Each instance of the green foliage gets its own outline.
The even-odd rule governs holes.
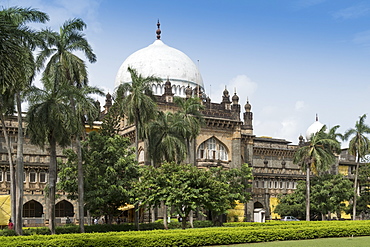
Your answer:
[[[74,234],[68,234],[49,236],[42,236],[0,237],[0,245],[3,246],[136,246],[191,246],[224,245],[238,243],[245,243],[292,240],[332,237],[366,236],[370,235],[370,226],[369,221],[360,221],[350,222],[346,221],[314,222],[276,222],[262,223],[227,223],[228,227],[218,227],[198,229],[176,230],[160,230],[137,232],[138,231],[120,232],[98,233]]]
[[[331,212],[340,212],[345,209],[344,201],[349,201],[352,195],[352,182],[341,175],[335,175],[327,174],[320,176],[314,177],[311,182],[311,210],[312,208],[311,216],[317,214],[325,215]],[[303,181],[299,181],[297,188],[293,193],[286,195],[278,195],[279,203],[275,208],[274,212],[280,215],[291,215],[300,218],[304,218],[305,208],[305,203],[306,183]]]
[[[312,205],[312,210],[320,212],[323,216],[330,212],[340,212],[344,210],[346,206],[343,202],[348,201],[352,198],[352,189],[353,183],[347,178],[342,175],[334,175],[329,174],[317,177],[312,179],[311,193]]]
[[[285,195],[279,194],[281,195],[278,195],[279,204],[275,207],[274,212],[282,216],[289,215],[291,215],[301,219],[304,218],[305,214],[305,201],[306,187],[306,183],[303,181],[298,181],[297,188],[293,193]]]
[[[251,170],[246,164],[240,169],[234,169],[224,170],[221,168],[213,168],[209,170],[204,169],[200,169],[190,164],[165,163],[157,168],[150,166],[142,167],[141,173],[142,177],[141,181],[137,184],[138,191],[142,205],[159,206],[162,201],[168,206],[175,209],[175,214],[178,214],[181,218],[186,219],[191,211],[200,208],[211,210],[218,214],[224,213],[231,208],[236,199],[241,202],[245,202],[251,197],[246,191],[248,185],[248,180],[251,179]]]
[[[118,135],[110,136],[106,136],[94,131],[89,134],[84,146],[83,152],[84,166],[84,172],[85,196],[86,208],[90,210],[93,214],[102,215],[113,215],[118,213],[117,208],[128,203],[134,203],[134,192],[133,187],[139,176],[138,169],[133,150],[129,148],[129,143],[128,139]],[[76,154],[71,150],[66,151],[68,162],[60,165],[60,170],[59,174],[60,178],[59,188],[69,193],[71,197],[77,197],[77,181]]]

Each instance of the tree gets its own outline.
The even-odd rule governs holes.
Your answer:
[[[340,213],[344,210],[346,206],[344,202],[349,201],[352,196],[352,183],[350,180],[339,174],[339,175],[327,174],[313,178],[312,183],[311,189],[312,189],[311,195],[312,201],[312,206],[313,210],[319,212],[322,216],[322,220],[325,220],[327,214],[333,212],[337,213],[337,216],[340,217]]]
[[[191,164],[164,163],[160,167],[146,166],[141,168],[142,177],[141,182],[137,184],[141,200],[144,205],[157,206],[163,201],[165,205],[174,209],[177,215],[182,218],[182,228],[185,229],[186,225],[186,220],[189,215],[190,211],[202,208],[212,210],[220,214],[225,213],[228,208],[229,210],[237,199],[243,202],[249,199],[250,195],[245,189],[249,186],[247,182],[251,177],[251,170],[245,165],[240,169],[223,170],[219,168],[215,170],[200,169]]]
[[[179,130],[183,122],[182,122],[178,115],[174,114],[170,112],[166,112],[159,111],[157,114],[156,119],[148,124],[149,134],[149,149],[150,157],[153,161],[155,166],[157,166],[163,162],[175,162],[179,163],[185,159],[186,153],[185,138]]]
[[[43,77],[54,78],[53,83],[57,84],[64,81],[77,88],[80,89],[87,86],[88,82],[88,75],[85,63],[81,58],[74,54],[74,52],[78,51],[82,52],[91,63],[96,62],[96,56],[93,51],[82,32],[86,25],[82,20],[77,18],[65,21],[65,22],[60,28],[59,32],[55,32],[49,29],[43,29],[40,34],[40,36],[45,42],[37,58],[37,65],[38,69],[43,68],[45,62],[48,58],[49,60],[43,73]],[[79,210],[79,220],[80,232],[84,232],[84,205],[83,198],[84,194],[83,187],[83,173],[81,151],[81,145],[80,140],[85,131],[84,128],[84,121],[79,121],[81,118],[81,114],[76,107],[76,101],[71,96],[70,101],[70,106],[77,120],[76,123],[73,134],[75,138],[76,148],[78,157],[79,185],[79,196],[78,200]],[[93,109],[95,105],[89,102],[89,104],[85,104],[85,109]],[[95,93],[101,94],[100,90],[95,90]],[[56,75],[52,77],[51,75]]]
[[[293,163],[297,164],[301,166],[303,170],[306,170],[306,220],[309,221],[310,219],[310,176],[311,170],[316,174],[320,174],[321,172],[326,171],[335,163],[335,157],[334,152],[340,148],[339,142],[328,137],[329,136],[325,133],[326,127],[324,124],[320,131],[311,136],[311,138],[307,144],[300,147],[294,154]]]
[[[109,223],[111,223],[114,215],[118,213],[118,208],[129,203],[133,203],[135,198],[134,185],[139,177],[138,166],[135,161],[134,150],[129,148],[130,143],[128,139],[118,135],[109,136],[94,131],[89,134],[87,139],[83,144],[84,174],[85,196],[86,208],[96,215],[106,215]],[[68,158],[68,162],[64,164],[60,164],[60,169],[59,176],[60,180],[58,187],[68,193],[68,197],[72,199],[76,198],[78,194],[77,185],[77,168],[76,170],[77,154],[72,150],[68,149],[64,151]]]
[[[356,207],[358,194],[357,189],[358,191],[358,178],[360,162],[366,155],[370,153],[370,139],[365,135],[370,134],[370,126],[365,124],[366,114],[360,116],[359,121],[356,121],[355,127],[347,130],[344,135],[344,140],[348,140],[352,136],[353,136],[349,143],[349,150],[348,150],[350,154],[356,156],[356,162],[355,179],[354,183],[353,202],[353,220],[357,219],[356,218]]]
[[[35,31],[26,25],[31,22],[39,22],[43,23],[49,20],[48,14],[29,8],[11,7],[13,8],[4,9],[0,11],[0,39],[1,43],[0,52],[0,73],[1,71],[0,85],[1,93],[7,92],[14,94],[18,113],[18,136],[17,140],[16,183],[17,187],[15,193],[16,212],[12,212],[15,214],[15,229],[18,235],[22,235],[22,228],[23,224],[22,220],[23,204],[23,175],[24,171],[23,158],[23,128],[21,104],[21,93],[33,80],[35,69],[34,57],[32,52],[39,43],[37,36]]]
[[[351,191],[352,185],[351,181],[341,175],[324,174],[320,176],[314,177],[311,182],[311,209],[310,214],[311,218],[317,217],[325,220],[327,214],[334,212],[340,217],[340,212],[344,210],[346,207],[344,202],[349,200],[352,195]],[[305,206],[304,202],[306,191],[306,185],[304,181],[299,181],[297,187],[293,193],[285,195],[278,195],[279,202],[274,211],[276,213],[282,216],[287,215],[291,215],[299,218],[303,218],[305,214]]]
[[[55,201],[57,170],[57,166],[56,147],[58,143],[62,148],[71,143],[70,142],[71,130],[73,127],[73,113],[69,104],[70,95],[77,93],[66,83],[53,84],[44,77],[44,90],[33,88],[29,96],[30,106],[26,116],[28,124],[27,133],[32,144],[38,145],[39,147],[44,148],[46,144],[49,144],[50,150],[49,179],[49,227],[52,234],[55,234]]]
[[[178,105],[179,109],[177,113],[180,120],[182,120],[182,124],[179,126],[183,128],[179,130],[183,135],[186,141],[187,153],[187,163],[193,163],[195,166],[195,143],[194,141],[199,134],[201,126],[204,122],[203,115],[202,117],[201,110],[205,108],[201,103],[200,98],[193,98],[193,97],[185,99],[179,97],[175,97],[174,102]]]
[[[117,88],[116,95],[116,101],[120,102],[121,111],[128,119],[128,124],[134,124],[135,128],[135,154],[138,159],[138,146],[139,138],[144,137],[144,125],[155,117],[156,109],[156,104],[152,97],[153,93],[152,94],[151,83],[156,82],[161,82],[163,81],[159,78],[152,76],[144,77],[140,74],[133,68],[128,67],[128,71],[130,72],[132,81],[131,83],[126,83],[122,84]]]
[[[284,195],[279,193],[278,198],[279,204],[275,207],[274,212],[282,216],[291,215],[301,219],[305,217],[306,209],[304,201],[305,201],[306,195],[306,183],[303,181],[298,181],[297,188],[293,191],[295,192],[288,194]],[[311,216],[315,212],[311,211],[310,211]]]

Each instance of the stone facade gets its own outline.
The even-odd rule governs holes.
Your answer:
[[[222,103],[214,103],[201,92],[196,89],[187,88],[187,97],[194,95],[200,96],[205,107],[202,113],[205,119],[205,124],[201,129],[200,133],[193,144],[195,150],[189,159],[190,163],[194,163],[199,167],[222,166],[226,168],[239,167],[244,163],[248,163],[253,169],[253,180],[251,184],[252,200],[242,207],[238,204],[238,216],[233,219],[254,221],[254,210],[263,208],[266,213],[266,219],[274,219],[278,216],[272,212],[277,203],[277,195],[290,193],[294,191],[299,180],[304,180],[306,175],[292,160],[295,151],[299,146],[293,145],[287,140],[268,137],[256,137],[253,133],[253,116],[250,103],[246,103],[242,113],[238,95],[234,94],[231,101],[227,89],[223,93]],[[25,135],[24,156],[25,169],[24,196],[24,221],[27,226],[42,224],[48,219],[47,201],[44,190],[48,179],[48,166],[49,158],[47,150],[43,150],[29,143],[29,139]],[[68,215],[72,220],[78,218],[77,202],[66,199],[64,193],[60,191],[56,206],[57,222],[63,223]],[[3,136],[0,143],[0,194],[5,195],[10,195],[9,170],[8,156]],[[354,157],[348,154],[348,150],[343,150],[332,170],[333,173],[341,173],[353,179],[352,171],[355,165]],[[165,92],[162,96],[157,96],[157,103],[160,110],[167,111],[176,111],[177,109],[173,101],[173,95],[171,91],[171,84],[168,80]],[[6,123],[6,128],[10,135],[13,157],[15,161],[17,125],[16,118],[10,118]],[[135,126],[129,125],[123,118],[122,123],[122,135],[134,140]],[[139,143],[139,163],[144,164],[145,160],[145,151],[144,142]],[[102,116],[107,112],[112,104],[112,97],[108,93]],[[65,160],[59,147],[57,155],[60,159]],[[244,210],[244,217],[240,216],[240,210]],[[300,137],[300,143],[304,142],[303,137]]]

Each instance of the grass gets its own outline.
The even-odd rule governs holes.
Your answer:
[[[308,240],[286,241],[269,242],[259,243],[240,244],[232,245],[218,245],[218,247],[298,247],[296,246],[303,247],[321,247],[319,246],[328,247],[366,247],[370,246],[370,235],[365,237],[343,238],[330,238],[314,239]]]

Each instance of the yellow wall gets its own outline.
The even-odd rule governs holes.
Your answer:
[[[7,225],[11,216],[11,199],[10,195],[0,195],[0,225]]]
[[[344,166],[340,165],[339,168],[339,174],[341,174],[345,176],[348,176],[348,171],[349,167],[348,166]]]
[[[236,206],[232,209],[228,210],[228,213],[227,218],[228,222],[235,222],[236,216],[238,222],[243,222],[244,218],[244,204],[239,202],[240,201],[236,201]]]
[[[279,219],[281,218],[280,215],[279,215],[275,213],[274,212],[275,208],[279,203],[279,202],[277,197],[270,197],[270,205],[271,219]]]

